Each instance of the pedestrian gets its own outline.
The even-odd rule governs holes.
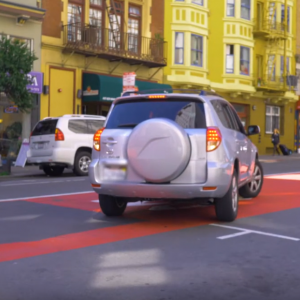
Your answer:
[[[278,146],[280,142],[279,130],[275,128],[274,130],[271,139],[272,137],[273,149],[273,157],[275,154],[275,152],[277,152],[279,156],[280,154],[280,153],[278,149]]]

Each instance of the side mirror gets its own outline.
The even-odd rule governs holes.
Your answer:
[[[252,125],[248,127],[247,134],[248,136],[255,135],[259,134],[260,132],[260,127],[256,125]]]

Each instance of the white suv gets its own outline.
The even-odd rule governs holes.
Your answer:
[[[88,175],[88,167],[91,161],[91,156],[93,145],[93,134],[100,128],[102,128],[106,119],[104,116],[82,115],[63,115],[65,116],[54,118],[48,117],[38,122],[31,133],[30,140],[30,148],[27,154],[27,162],[31,164],[38,165],[43,169],[46,174],[50,176],[58,176],[62,174],[65,168],[73,168],[75,175],[82,176]]]

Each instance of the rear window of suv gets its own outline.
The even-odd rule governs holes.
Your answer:
[[[206,121],[203,103],[194,101],[190,99],[178,98],[166,98],[168,99],[150,100],[130,100],[118,103],[112,111],[106,125],[106,129],[111,129],[132,128],[142,122],[152,118],[166,118],[176,122],[185,129],[202,128],[206,128]]]
[[[45,135],[55,134],[56,124],[57,126],[58,119],[51,119],[53,120],[48,120],[40,121],[35,127],[32,133],[32,136]]]

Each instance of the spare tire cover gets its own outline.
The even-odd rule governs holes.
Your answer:
[[[148,182],[159,183],[170,182],[179,176],[185,169],[189,161],[191,153],[191,148],[188,136],[184,129],[174,122],[168,119],[151,119],[141,123],[135,127],[130,136],[128,141],[127,150],[128,159],[131,166],[140,176]]]

